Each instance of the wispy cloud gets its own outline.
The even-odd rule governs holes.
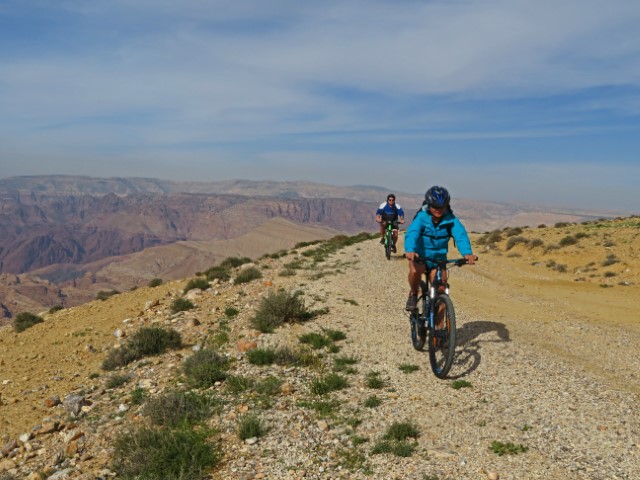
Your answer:
[[[344,159],[367,158],[414,161],[421,155],[466,162],[481,155],[487,161],[516,151],[520,144],[508,142],[535,139],[540,163],[558,162],[558,158],[581,158],[585,137],[596,137],[620,151],[617,162],[628,166],[629,151],[637,151],[640,108],[640,4],[636,1],[569,0],[561,2],[547,0],[353,1],[301,2],[293,1],[115,0],[43,2],[38,0],[5,0],[0,8],[0,174],[18,174],[54,158],[60,169],[69,169],[63,158],[130,158],[145,166],[153,155],[187,162],[194,157],[263,161],[277,153],[305,151]],[[543,140],[560,137],[573,138],[575,144],[563,143],[565,157],[550,150]],[[288,171],[305,170],[281,160]],[[11,159],[18,157],[32,160],[17,166]],[[453,142],[467,142],[466,150]],[[127,175],[126,168],[113,174]]]

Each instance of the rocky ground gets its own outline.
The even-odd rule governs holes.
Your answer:
[[[114,439],[123,431],[146,421],[131,392],[140,387],[149,398],[184,386],[180,373],[183,360],[226,328],[228,339],[220,348],[234,361],[231,374],[260,382],[275,376],[280,388],[266,398],[250,389],[233,395],[223,381],[207,391],[225,400],[220,412],[207,422],[218,431],[211,440],[224,452],[222,462],[209,474],[212,479],[547,479],[640,479],[639,363],[636,352],[640,337],[637,273],[638,227],[633,224],[589,230],[588,226],[526,230],[489,243],[479,235],[473,238],[480,261],[475,266],[452,270],[450,282],[458,320],[459,346],[449,380],[438,380],[430,371],[427,354],[412,349],[404,307],[407,265],[400,252],[387,262],[376,239],[343,248],[319,265],[312,266],[301,251],[257,262],[264,278],[242,285],[214,284],[210,290],[189,292],[198,308],[173,316],[167,308],[187,282],[174,282],[151,289],[145,288],[46,316],[45,321],[19,334],[7,329],[0,331],[1,479],[115,478],[112,460]],[[108,350],[144,325],[170,326],[181,332],[186,348],[129,365],[115,373],[130,377],[123,386],[106,388],[113,375],[99,368]],[[300,289],[309,309],[328,308],[328,312],[310,321],[277,329],[273,334],[259,334],[248,324],[265,293],[278,289]],[[299,337],[306,332],[342,331],[347,337],[334,343],[340,351],[314,350],[320,359],[315,367],[255,365],[247,361],[246,348],[301,348]],[[405,457],[373,451],[393,423],[410,423],[418,432],[412,455]],[[336,369],[341,360],[354,362],[336,373],[347,379],[347,387],[323,396],[312,394],[312,383]],[[253,413],[267,428],[266,435],[241,441],[237,434],[238,418]],[[565,236],[574,236],[578,228],[590,234],[575,243],[549,249],[520,242],[507,248],[509,237],[542,238],[546,246],[559,244]],[[281,276],[285,265],[297,260],[304,265],[293,275]],[[235,318],[224,316],[228,306],[240,311]],[[612,253],[619,261],[603,266]]]

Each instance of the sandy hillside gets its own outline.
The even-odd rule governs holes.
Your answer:
[[[500,231],[500,236],[474,235],[472,241],[481,261],[475,266],[452,270],[450,282],[458,320],[459,343],[450,379],[440,381],[431,374],[426,353],[413,350],[403,306],[406,296],[406,262],[399,253],[387,262],[376,239],[345,247],[314,265],[310,246],[279,258],[264,257],[257,263],[264,277],[244,285],[218,284],[209,291],[193,294],[198,308],[183,315],[169,315],[167,306],[180,295],[184,281],[132,292],[46,316],[45,321],[18,335],[9,329],[0,330],[0,427],[6,444],[51,418],[60,418],[65,430],[57,434],[36,434],[27,447],[19,441],[0,461],[0,467],[22,479],[35,472],[67,472],[69,478],[97,479],[112,473],[112,440],[122,428],[141,423],[141,408],[131,403],[131,389],[141,385],[153,396],[175,388],[183,359],[193,354],[190,347],[219,332],[225,308],[234,307],[241,313],[228,321],[228,341],[221,348],[235,359],[233,374],[257,380],[272,376],[282,380],[282,389],[267,402],[253,391],[231,394],[223,382],[208,391],[227,400],[221,413],[208,421],[219,432],[213,441],[224,453],[224,461],[211,471],[208,478],[223,479],[504,479],[640,479],[640,361],[635,350],[640,341],[640,278],[636,268],[640,246],[640,224],[633,218],[612,222]],[[99,369],[107,349],[117,343],[113,333],[119,328],[129,335],[142,325],[167,325],[181,331],[187,348],[125,367],[119,373],[132,376],[129,385],[105,390],[108,374]],[[337,343],[338,354],[322,348],[320,368],[252,365],[237,343],[254,340],[259,348],[300,347],[299,335],[328,330],[344,331],[346,338]],[[279,328],[272,334],[258,334],[248,324],[265,293],[277,288],[300,289],[309,308],[327,308],[329,312],[303,324]],[[374,446],[392,422],[410,422],[419,432],[411,457],[374,453]],[[335,368],[339,358],[355,360],[351,371],[337,370],[349,382],[346,388],[318,398],[309,386]],[[92,404],[79,419],[70,420],[59,407],[46,407],[45,399],[72,393],[83,393]],[[235,433],[238,417],[248,412],[257,415],[269,426],[267,435],[249,443],[240,441]],[[83,443],[61,459],[54,456],[81,430]],[[337,405],[334,412],[326,416],[309,406],[320,400]],[[523,451],[500,456],[491,448],[494,441]],[[366,406],[372,396],[381,402],[374,409]],[[372,375],[382,382],[377,388],[371,386]],[[455,389],[456,381],[464,380],[463,388]]]

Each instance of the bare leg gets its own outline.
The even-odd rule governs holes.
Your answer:
[[[418,264],[412,261],[409,261],[409,267],[408,280],[410,287],[411,293],[417,294],[419,290],[421,278],[424,273],[426,269],[425,265],[421,263]]]

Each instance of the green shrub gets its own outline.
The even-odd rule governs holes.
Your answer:
[[[175,427],[180,425],[191,426],[207,418],[220,404],[215,398],[207,395],[198,394],[191,392],[168,392],[148,400],[143,410],[143,415],[147,416],[153,425]]]
[[[505,250],[509,250],[518,244],[522,244],[527,245],[529,241],[527,238],[520,236],[516,236],[514,237],[510,237],[506,245]]]
[[[379,377],[380,373],[378,372],[369,372],[366,376],[366,383],[367,387],[374,389],[379,389],[383,388],[385,384],[383,380]]]
[[[119,387],[125,384],[129,381],[129,377],[124,375],[112,375],[107,381],[105,386],[109,389],[114,389]]]
[[[469,381],[463,380],[456,380],[451,383],[451,387],[454,389],[468,388],[472,386],[472,385]]]
[[[176,349],[182,347],[180,333],[172,329],[166,329],[155,327],[143,327],[127,340],[125,344],[117,348],[111,350],[102,364],[102,368],[106,370],[112,370],[118,367],[126,365],[145,356],[162,354],[169,349]]]
[[[293,351],[286,347],[282,347],[275,351],[275,363],[283,366],[290,365],[308,367],[317,367],[321,362],[320,358],[312,352],[304,350]]]
[[[214,266],[205,271],[204,273],[209,281],[216,279],[222,281],[226,281],[230,279],[231,275],[229,269],[221,266]]]
[[[205,349],[197,352],[190,357],[184,362],[183,371],[189,383],[195,387],[206,388],[215,384],[215,382],[224,380],[227,376],[228,362],[226,358],[214,351]]]
[[[364,406],[368,408],[374,408],[380,405],[382,402],[377,396],[373,395],[367,398],[364,402]]]
[[[530,249],[531,248],[541,247],[544,245],[544,241],[540,239],[536,238],[531,240],[528,245]]]
[[[340,404],[337,400],[323,401],[319,400],[311,401],[302,400],[297,403],[297,406],[304,408],[308,408],[313,410],[317,412],[321,417],[330,417],[334,415],[339,408]]]
[[[219,264],[220,267],[229,269],[238,267],[244,264],[249,263],[253,260],[247,257],[228,257]]]
[[[274,363],[276,359],[276,351],[271,348],[263,349],[257,348],[252,350],[247,351],[245,355],[249,363],[256,365],[270,365]]]
[[[324,377],[316,380],[312,383],[310,389],[311,393],[318,395],[323,395],[333,391],[344,389],[348,386],[348,382],[346,378],[334,373],[330,373]]]
[[[103,301],[106,300],[111,297],[119,294],[120,292],[117,290],[111,290],[107,291],[99,291],[96,295],[95,299]]]
[[[170,308],[171,313],[177,313],[183,311],[187,311],[195,307],[193,303],[187,299],[183,298],[177,298],[171,303]]]
[[[554,224],[555,229],[556,228],[562,228],[566,227],[570,225],[570,223],[566,222],[558,222]]]
[[[267,297],[263,298],[254,317],[250,320],[253,327],[264,333],[272,332],[276,328],[284,323],[300,321],[306,320],[313,317],[313,314],[306,309],[304,302],[300,297],[300,293],[291,294],[283,291],[277,292],[270,292]]]
[[[602,263],[602,266],[609,266],[615,264],[619,262],[619,259],[613,254],[609,254],[606,258]]]
[[[64,309],[65,308],[61,305],[54,305],[56,306],[52,306],[48,311],[49,314],[52,314],[56,312]]]
[[[509,442],[493,441],[489,449],[499,456],[507,455],[515,455],[519,453],[524,453],[529,449],[521,444],[516,444]]]
[[[608,278],[616,276],[616,273],[612,271],[607,271],[602,275],[606,278]]]
[[[495,230],[484,235],[477,239],[476,243],[479,245],[493,244],[498,242],[502,240],[503,238],[499,230]]]
[[[347,338],[346,334],[342,331],[338,330],[327,329],[323,329],[324,332],[327,337],[332,341],[339,341],[343,340]]]
[[[399,369],[404,373],[411,373],[419,370],[419,366],[418,365],[410,364],[401,364],[400,366],[399,364]]]
[[[400,441],[405,440],[408,438],[417,438],[419,435],[419,430],[414,426],[408,422],[395,422],[388,427],[385,433],[382,438],[386,440],[393,440]]]
[[[412,455],[416,448],[416,443],[409,443],[405,441],[389,441],[381,440],[376,443],[370,454],[390,453],[395,455],[399,457],[408,457]]]
[[[170,349],[176,349],[181,348],[182,344],[180,334],[175,330],[156,327],[143,327],[134,333],[127,342],[130,347],[135,351],[139,353],[140,357],[152,355],[160,355]]]
[[[578,232],[574,235],[576,239],[580,239],[589,237],[589,234],[585,232]]]
[[[116,439],[113,457],[113,470],[118,474],[118,478],[122,478],[126,480],[143,479],[184,480],[193,480],[205,478],[221,460],[222,456],[218,449],[207,441],[211,432],[204,430],[180,429],[159,429],[143,427],[122,433]]]
[[[247,415],[240,418],[238,422],[237,428],[238,436],[241,440],[245,440],[251,438],[255,438],[262,437],[266,432],[266,430],[259,418],[253,415]]]
[[[519,227],[513,227],[515,228],[510,228],[505,231],[507,237],[511,237],[513,236],[520,235],[523,231],[523,229]]]
[[[29,312],[21,312],[13,319],[12,323],[14,328],[16,332],[21,332],[37,324],[45,321],[40,316],[33,314]]]
[[[139,387],[137,387],[132,390],[130,396],[132,405],[140,405],[143,403],[146,396],[146,392],[143,388]]]
[[[309,332],[311,333],[304,334],[299,337],[299,340],[301,343],[310,345],[313,349],[320,349],[331,344],[331,340],[323,335],[316,332]]]
[[[339,372],[354,373],[352,368],[349,368],[353,365],[357,364],[359,361],[359,359],[355,357],[335,357],[333,360],[334,364],[333,371]]]
[[[562,246],[568,246],[573,245],[578,243],[578,240],[573,236],[565,236],[559,241],[559,245]]]
[[[226,307],[224,312],[226,317],[231,318],[233,318],[237,316],[240,311],[239,310],[239,309],[232,307]]]
[[[147,287],[154,288],[163,284],[163,280],[160,278],[154,278],[150,280]]]
[[[406,457],[411,456],[417,446],[415,439],[419,436],[419,432],[417,428],[407,422],[400,423],[396,422],[389,426],[387,430],[380,440],[376,444],[372,450],[371,454],[390,453],[400,457]],[[413,438],[415,442],[411,443],[406,441],[409,438]]]
[[[194,289],[207,290],[210,286],[207,280],[203,278],[196,278],[189,280],[182,293],[186,293],[190,290]]]
[[[254,267],[251,267],[246,269],[239,272],[236,277],[234,281],[235,284],[241,284],[249,282],[256,279],[262,278],[262,274],[261,271]]]
[[[255,383],[252,379],[243,376],[227,375],[225,382],[225,386],[230,393],[237,394],[248,390],[252,388]]]

